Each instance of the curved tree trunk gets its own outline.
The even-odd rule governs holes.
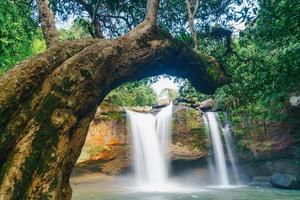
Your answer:
[[[111,40],[89,39],[59,43],[46,50],[46,52],[21,63],[0,78],[0,152],[7,152],[0,154],[0,199],[8,200],[13,199],[71,199],[71,189],[69,183],[70,175],[83,146],[90,121],[94,116],[95,110],[107,93],[122,83],[164,73],[188,78],[197,89],[206,93],[211,93],[221,82],[207,72],[214,69],[214,63],[199,57],[191,50],[181,43],[172,39],[169,35],[159,31],[153,23],[146,20],[126,35],[120,38]]]

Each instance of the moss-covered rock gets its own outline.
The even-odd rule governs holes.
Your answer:
[[[285,178],[274,178],[272,184],[273,186],[280,187],[293,188],[287,185],[293,185],[295,181],[288,181],[292,179],[286,177],[291,177],[296,178],[300,176],[300,145],[298,137],[299,135],[298,128],[300,124],[296,119],[292,123],[287,121],[275,122],[254,121],[249,119],[245,121],[240,118],[235,117],[233,120],[234,124],[233,130],[234,140],[234,144],[240,165],[246,175],[253,179],[256,177],[265,176],[271,178],[272,175],[277,174],[286,174]],[[287,180],[285,187],[281,180]]]
[[[201,157],[207,154],[208,144],[208,140],[207,135],[205,131],[205,125],[202,117],[200,113],[196,110],[192,108],[184,106],[175,106],[175,110],[173,114],[173,123],[172,140],[173,144],[177,144],[183,146],[184,146],[188,149],[193,150],[197,149],[202,156]]]

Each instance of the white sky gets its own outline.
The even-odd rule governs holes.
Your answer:
[[[55,16],[55,24],[58,29],[67,29],[71,27],[73,23],[76,18],[76,16],[72,15],[68,16],[68,17],[67,21],[63,21],[57,16]]]
[[[169,88],[174,89],[178,91],[179,87],[178,83],[174,83],[174,81],[168,78],[164,77],[159,77],[158,81],[152,84],[151,86],[155,91],[158,95],[159,95],[161,91],[165,88]]]

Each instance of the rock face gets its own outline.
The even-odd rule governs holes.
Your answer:
[[[271,181],[270,179],[271,184],[275,187],[286,189],[300,189],[300,179],[294,176],[287,174],[282,174],[276,173],[271,176]]]
[[[128,170],[131,164],[130,152],[131,153],[130,137],[127,130],[126,123],[126,115],[123,109],[113,106],[111,106],[104,102],[99,107],[93,121],[91,122],[86,140],[81,154],[78,160],[74,173],[80,173],[88,171],[99,171],[111,175],[116,175]],[[174,110],[173,119],[172,144],[170,149],[173,160],[196,160],[205,157],[207,153],[207,137],[204,128],[204,124],[201,117],[195,109],[182,106],[175,106]],[[133,108],[134,110],[139,111],[144,109]],[[148,107],[146,111],[150,111]],[[156,108],[153,112],[157,112]]]
[[[174,109],[173,116],[173,120],[172,129],[173,127],[172,136],[172,140],[171,153],[174,160],[182,159],[183,160],[194,160],[205,157],[207,154],[208,139],[205,130],[205,125],[202,117],[198,111],[192,108],[184,106],[177,105]]]
[[[270,178],[270,182],[275,187],[294,189],[292,188],[299,188],[300,166],[300,114],[299,110],[292,110],[290,117],[294,120],[273,123],[257,122],[253,122],[249,121],[246,123],[241,124],[241,126],[235,128],[234,133],[235,144],[239,161],[244,173],[246,173],[251,178],[255,180],[255,177],[265,176]]]
[[[129,154],[130,150],[126,125],[126,115],[124,111],[119,107],[115,106],[109,106],[105,101],[98,108],[94,120],[90,123],[88,134],[83,148],[80,156],[77,162],[77,167],[75,168],[75,172],[83,172],[86,170],[106,173],[112,175],[116,175],[127,169],[129,165],[130,158]]]

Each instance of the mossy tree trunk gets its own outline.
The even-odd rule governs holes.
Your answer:
[[[22,62],[0,78],[0,196],[0,200],[21,199],[71,199],[71,188],[69,184],[70,175],[83,146],[90,121],[92,120],[96,109],[108,92],[122,83],[164,73],[188,78],[200,92],[210,93],[220,84],[221,80],[214,78],[208,73],[215,64],[197,55],[183,44],[173,39],[167,34],[157,29],[151,15],[146,20],[126,35],[120,38],[111,40],[97,39],[88,39],[59,43],[54,45],[41,54],[37,56]]]

